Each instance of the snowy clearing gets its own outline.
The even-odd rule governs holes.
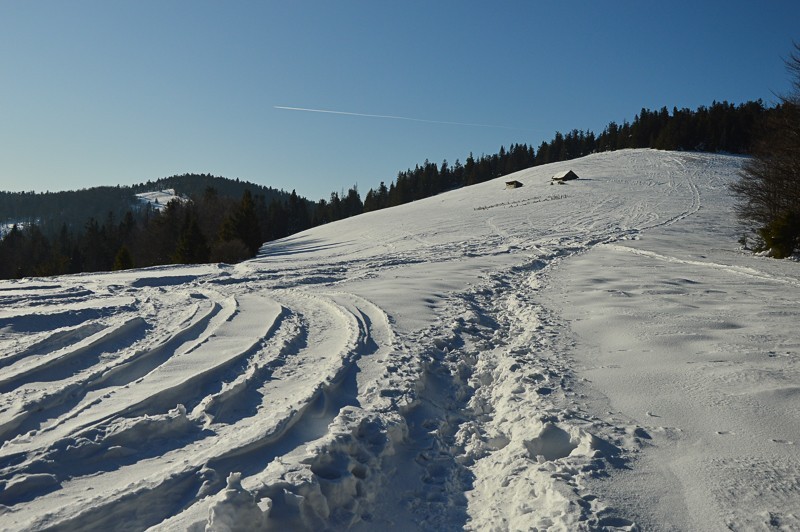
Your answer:
[[[140,205],[147,205],[156,210],[161,211],[165,210],[168,204],[173,200],[182,202],[187,201],[187,199],[177,195],[174,189],[165,189],[165,190],[140,193],[136,194],[135,196]]]
[[[739,172],[741,157],[628,149],[535,168],[414,203],[328,224],[264,246],[256,259],[241,264],[174,267],[0,282],[0,527],[4,530],[372,530],[387,526],[400,530],[636,530],[739,530],[800,528],[800,337],[797,332],[800,277],[797,263],[756,257],[738,250],[738,232],[726,186]],[[562,185],[551,184],[552,175],[573,169],[581,178]],[[523,182],[522,188],[505,189],[508,178]]]

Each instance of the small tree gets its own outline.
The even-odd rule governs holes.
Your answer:
[[[211,259],[215,262],[221,262],[229,264],[237,263],[252,257],[248,248],[244,242],[240,238],[235,238],[231,240],[219,241],[215,243],[211,250]]]
[[[753,150],[753,158],[744,164],[740,180],[731,185],[732,192],[738,197],[737,213],[740,219],[760,236],[766,249],[772,249],[772,255],[780,258],[788,256],[800,248],[800,45],[795,44],[795,49],[786,61],[787,69],[793,77],[792,83],[793,91],[788,95],[781,96],[781,102],[767,122],[764,134]]]
[[[133,260],[129,251],[126,246],[122,246],[118,251],[115,257],[113,266],[113,270],[116,271],[125,270],[133,268]]]

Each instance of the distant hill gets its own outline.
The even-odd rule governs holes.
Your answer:
[[[214,188],[220,196],[237,199],[241,198],[245,190],[249,190],[254,196],[263,196],[267,204],[274,199],[284,201],[288,199],[290,193],[270,187],[239,180],[205,174],[187,174],[161,178],[155,181],[151,181],[130,187],[133,194],[168,189],[174,189],[177,194],[189,197],[200,196],[209,188]]]
[[[35,222],[46,232],[53,234],[65,223],[69,229],[81,227],[91,218],[103,221],[110,213],[118,220],[141,203],[136,198],[136,194],[174,188],[176,194],[187,197],[199,197],[210,187],[215,189],[219,196],[240,199],[246,189],[254,196],[262,196],[268,205],[273,199],[288,201],[290,193],[267,186],[206,174],[182,174],[130,186],[103,186],[71,191],[51,192],[14,192],[0,191],[0,223],[14,223]]]

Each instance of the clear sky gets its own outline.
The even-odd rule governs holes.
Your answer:
[[[291,190],[315,200],[356,184],[363,193],[383,180],[388,184],[398,172],[428,159],[437,163],[497,152],[502,145],[548,141],[557,130],[590,129],[599,133],[609,121],[631,120],[641,108],[695,107],[725,100],[735,103],[761,98],[769,104],[790,86],[783,62],[800,36],[800,4],[797,0],[731,1],[482,1],[452,0],[356,1],[48,0],[0,0],[0,189],[45,191],[142,182],[185,172],[210,173]],[[313,109],[378,116],[310,112],[277,107]]]

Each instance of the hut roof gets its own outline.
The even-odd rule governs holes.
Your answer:
[[[570,170],[568,170],[555,174],[552,178],[552,180],[567,180],[578,179],[578,175],[574,171]]]

